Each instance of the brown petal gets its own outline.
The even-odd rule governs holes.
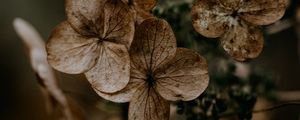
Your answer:
[[[127,48],[123,45],[113,43],[104,41],[105,42],[99,43],[101,47],[100,54],[100,56],[97,62],[97,63],[92,69],[85,73],[86,76],[89,81],[93,87],[100,91],[107,93],[111,93],[119,91],[122,89],[128,84],[130,75],[130,60]]]
[[[95,65],[96,62],[99,55],[99,47],[96,38],[91,38],[91,39],[84,37],[79,34],[71,27],[69,23],[65,21],[58,25],[53,31],[47,44],[48,60],[49,64],[56,69],[62,72],[73,74],[77,74],[82,73],[88,70]]]
[[[102,35],[102,38],[119,43],[126,45],[127,48],[129,49],[130,46],[134,36],[135,22],[135,13],[134,9],[130,7],[126,4],[119,0],[109,0],[105,3],[104,10],[104,30],[102,34],[101,31],[100,32],[100,36]]]
[[[247,59],[249,59],[256,58],[261,52],[263,48],[263,44],[264,40],[263,39],[263,35],[259,27],[247,24],[246,22],[242,22],[237,25],[233,26],[232,27],[222,38],[221,36],[221,43],[225,51],[231,56],[235,59],[239,61],[243,61]]]
[[[178,48],[175,56],[174,59],[164,66],[163,66],[156,71],[155,72],[155,77],[157,80],[157,90],[163,98],[168,100],[175,101],[181,100],[186,101],[192,100],[199,96],[206,89],[208,85],[209,80],[208,71],[208,67],[205,59],[199,55],[195,52],[188,49],[182,48]]]
[[[140,25],[138,27],[135,34],[134,40],[131,47],[130,52],[132,63],[137,63],[139,68],[142,70],[150,70],[154,71],[157,67],[164,64],[170,60],[172,59],[175,54],[176,50],[176,39],[174,34],[169,24],[165,21],[161,19],[152,18],[146,20]]]
[[[136,6],[137,6],[145,11],[149,12],[150,11],[156,6],[157,2],[157,0],[133,0]]]
[[[129,108],[128,119],[129,120],[169,120],[170,108],[168,101],[164,100],[155,90],[155,89],[143,86],[139,88],[134,95],[134,96],[130,102]]]
[[[281,18],[284,14],[288,4],[287,0],[248,0],[239,11],[239,13],[241,13],[240,17],[246,21],[250,22],[250,23],[258,25],[267,25],[275,22]]]
[[[151,18],[154,18],[156,16],[154,16],[149,12],[142,9],[138,7],[135,7],[135,10],[137,14],[136,15],[136,21],[139,26],[144,20]]]
[[[226,10],[222,7],[220,5],[217,1],[213,0],[196,0],[192,8],[192,13],[191,11],[193,25],[196,31],[202,35],[206,37],[214,38],[219,37],[227,30],[230,23],[233,19],[232,17],[228,16],[233,11],[227,10]]]
[[[95,35],[97,31],[95,24],[99,19],[103,19],[101,15],[103,14],[103,8],[104,2],[107,0],[66,0],[66,12],[69,23],[71,23],[72,27],[75,28],[76,31],[83,35]]]
[[[82,120],[84,119],[79,109],[76,109],[76,105],[69,99],[64,95],[62,91],[57,84],[57,81],[55,77],[54,72],[50,66],[47,61],[47,54],[45,49],[45,45],[44,41],[39,34],[34,28],[34,27],[22,19],[19,19],[19,18],[14,20],[14,26],[18,34],[22,39],[25,45],[28,49],[28,55],[30,59],[32,67],[37,76],[37,78],[44,92],[43,92],[46,98],[47,104],[52,106],[48,106],[51,107],[60,106],[58,111],[54,111],[53,109],[48,109],[49,114],[50,113],[55,112],[59,112],[59,114],[62,114],[59,119],[72,120]],[[51,103],[55,102],[55,105]]]

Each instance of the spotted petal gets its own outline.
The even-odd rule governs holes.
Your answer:
[[[132,63],[138,63],[138,66],[144,73],[149,70],[150,71],[154,71],[157,67],[166,63],[170,60],[172,59],[175,54],[176,50],[176,39],[174,34],[169,24],[165,21],[161,19],[151,18],[146,20],[142,23],[138,27],[135,34],[134,40],[131,47],[130,52]]]
[[[82,36],[75,31],[74,30],[68,22],[64,21],[55,28],[47,44],[48,61],[50,65],[59,71],[72,74],[77,74],[85,72],[93,67],[96,63],[97,59],[99,56],[99,49],[96,38],[87,38]]]
[[[246,21],[247,21],[253,24],[260,25],[267,25],[275,22],[279,20],[284,14],[288,4],[287,0],[248,0],[242,7],[239,11],[241,13],[240,17]]]
[[[97,63],[92,69],[85,73],[86,76],[93,88],[100,91],[108,93],[111,93],[119,91],[124,88],[128,84],[130,75],[130,61],[128,51],[125,45],[117,44],[110,42],[103,41],[102,43],[99,43],[101,49],[99,55],[97,56],[100,56],[97,62]]]
[[[245,22],[241,22],[240,24],[233,26],[232,27],[222,38],[221,36],[221,43],[225,51],[235,59],[239,61],[244,61],[244,60],[256,58],[261,52],[263,48],[263,44],[264,40],[263,39],[263,35],[259,27],[251,25]]]
[[[129,107],[128,120],[169,120],[170,108],[170,107],[169,103],[160,96],[155,89],[142,86],[136,92],[130,103]]]
[[[157,0],[133,0],[135,4],[135,5],[144,10],[148,12],[152,10],[156,5],[157,4]]]
[[[207,88],[209,79],[208,72],[208,67],[206,62],[204,58],[199,55],[195,52],[188,49],[182,48],[178,48],[175,56],[174,59],[167,64],[161,67],[156,71],[155,72],[155,77],[157,80],[157,86],[156,88],[157,90],[163,98],[172,101],[176,101],[181,100],[186,101],[195,99],[197,97]]]

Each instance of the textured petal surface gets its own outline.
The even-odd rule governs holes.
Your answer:
[[[103,6],[106,0],[66,0],[66,12],[69,23],[71,23],[72,27],[78,32],[83,35],[89,35],[87,36],[94,35],[97,33],[96,22],[100,20],[101,21],[103,22],[101,14],[103,14]]]
[[[135,5],[142,9],[146,11],[151,11],[156,5],[157,4],[157,0],[134,0]]]
[[[287,7],[287,0],[248,0],[248,1],[244,3],[244,4],[239,11],[239,13],[241,13],[240,17],[244,19],[244,20],[257,25],[267,25],[275,22],[281,18],[284,14]]]
[[[259,27],[247,24],[248,23],[242,22],[240,24],[233,26],[232,27],[222,38],[221,36],[221,43],[225,51],[229,54],[235,59],[239,61],[243,61],[249,59],[256,58],[261,52],[263,48],[263,42],[264,44],[263,36],[262,32],[261,32]]]
[[[87,39],[89,38],[84,37],[79,34],[72,28],[68,22],[63,22],[57,26],[52,33],[48,42],[47,45],[48,61],[51,66],[58,70],[62,72],[73,74],[77,74],[82,73],[88,70],[95,65],[96,62],[99,55],[99,47],[97,44],[97,39],[95,38]]]
[[[115,42],[126,45],[127,48],[129,49],[130,46],[134,36],[135,22],[135,13],[134,9],[130,7],[126,4],[119,0],[110,0],[105,3],[104,10],[104,29],[103,34],[101,31],[99,32],[101,37],[102,38]]]
[[[229,25],[233,22],[235,22],[234,18],[228,15],[230,15],[232,11],[233,10],[228,10],[221,6],[221,4],[216,0],[197,0],[194,4],[192,8],[192,13],[191,11],[193,25],[196,31],[202,35],[206,37],[209,37],[214,38],[219,37],[227,30]]]
[[[169,120],[170,108],[170,107],[169,103],[160,96],[155,90],[155,89],[142,86],[136,92],[130,103],[129,107],[128,120]]]
[[[86,76],[93,88],[106,93],[111,93],[119,91],[124,88],[128,84],[130,75],[130,60],[127,48],[123,45],[117,44],[111,42],[107,42],[103,41],[105,42],[99,43],[100,47],[101,45],[100,56],[97,62],[97,63],[92,69],[85,73]]]
[[[199,55],[195,52],[188,49],[182,48],[178,48],[175,56],[174,59],[167,64],[161,67],[156,71],[155,72],[155,77],[157,80],[157,90],[163,98],[168,99],[166,100],[176,101],[180,100],[187,101],[195,99],[197,97],[207,88],[209,80],[208,71],[208,67],[206,62],[204,58]]]
[[[172,30],[169,24],[165,21],[160,19],[153,18],[145,20],[141,25],[138,26],[138,27],[135,34],[134,40],[131,47],[130,52],[132,63],[137,63],[136,66],[137,67],[142,71],[140,72],[146,72],[146,70],[154,71],[157,67],[166,63],[170,60],[172,59],[175,54],[176,50],[176,39]]]

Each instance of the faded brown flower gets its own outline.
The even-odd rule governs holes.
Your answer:
[[[137,24],[141,24],[145,19],[153,18],[154,17],[151,12],[152,12],[152,9],[156,6],[157,2],[157,0],[133,0],[134,6],[135,9],[137,14],[136,19]]]
[[[193,25],[197,32],[203,35],[203,36],[213,38],[220,37],[222,45],[225,51],[229,54],[235,59],[239,61],[243,61],[247,59],[255,58],[261,53],[263,46],[263,35],[258,25],[267,25],[273,23],[278,20],[284,15],[286,7],[288,2],[285,0],[196,0],[193,6],[192,11],[192,17]]]
[[[47,44],[48,60],[51,66],[62,72],[73,74],[85,73],[86,77],[93,87],[104,92],[110,93],[118,91],[124,88],[127,84],[129,80],[130,68],[130,60],[128,50],[133,39],[134,35],[134,25],[135,13],[133,9],[125,3],[120,0],[101,0],[66,0],[66,11],[68,19],[59,24],[54,30]]]
[[[44,94],[46,98],[48,110],[49,114],[53,114],[59,112],[60,116],[55,116],[53,117],[58,117],[62,120],[84,120],[83,114],[81,112],[73,101],[66,96],[58,86],[54,73],[52,69],[49,65],[47,61],[47,56],[45,48],[45,44],[43,40],[35,29],[28,23],[22,19],[18,18],[19,19],[15,19],[14,23],[13,23],[17,33],[22,39],[25,45],[28,50],[28,56],[30,60],[31,64],[32,67],[37,76],[38,81],[40,84],[42,88]]]
[[[138,26],[135,35],[130,51],[131,63],[131,71],[129,84],[122,90],[111,94],[104,93],[99,90],[97,93],[104,98],[116,102],[130,102],[129,109],[129,120],[169,120],[169,114],[170,106],[168,101],[176,101],[181,100],[186,101],[194,99],[200,95],[207,87],[209,78],[207,64],[204,58],[189,49],[181,48],[176,48],[176,40],[173,32],[169,24],[163,20],[155,18],[151,18],[146,20]]]

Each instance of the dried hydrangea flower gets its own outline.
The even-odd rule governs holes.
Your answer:
[[[48,113],[50,114],[54,114],[54,112],[61,112],[59,116],[54,116],[56,117],[60,117],[60,119],[67,120],[84,120],[83,114],[82,114],[80,110],[78,110],[76,104],[73,103],[71,99],[68,99],[68,98],[59,87],[53,71],[47,61],[47,54],[45,48],[45,44],[43,40],[36,30],[27,22],[22,19],[18,18],[14,20],[13,24],[18,34],[22,39],[25,45],[28,50],[28,56],[30,60],[31,64],[32,67],[37,76],[37,78],[40,84],[43,89],[43,93],[44,93],[47,101]],[[56,111],[55,107],[57,107]]]
[[[134,35],[135,13],[133,9],[125,3],[120,0],[109,0],[104,3],[105,0],[66,0],[66,11],[68,19],[57,26],[54,30],[47,44],[48,60],[50,64],[56,69],[62,72],[73,74],[85,73],[87,78],[93,87],[104,92],[110,93],[118,91],[124,88],[128,83],[130,75],[130,60],[128,50],[133,39]]]
[[[169,120],[169,112],[170,106],[168,101],[176,101],[181,100],[186,101],[194,99],[200,95],[207,87],[209,78],[207,64],[204,58],[189,49],[181,48],[176,48],[176,38],[169,24],[163,20],[155,18],[151,18],[146,20],[140,25],[137,28],[133,42],[130,50],[131,64],[131,75],[129,84],[122,90],[115,93],[109,94],[98,91],[96,92],[104,98],[116,102],[130,102],[129,109],[129,120]]]
[[[196,0],[193,6],[192,11],[192,15],[193,25],[197,32],[203,35],[203,36],[213,38],[220,37],[222,45],[226,52],[230,54],[234,58],[239,61],[243,61],[247,59],[255,58],[261,53],[263,46],[263,35],[258,26],[261,25],[267,25],[273,23],[278,20],[284,15],[286,7],[288,2],[285,0]]]
[[[134,6],[135,9],[137,14],[136,18],[137,24],[141,24],[145,19],[153,18],[154,17],[151,13],[152,9],[153,10],[157,3],[157,0],[133,0]]]

